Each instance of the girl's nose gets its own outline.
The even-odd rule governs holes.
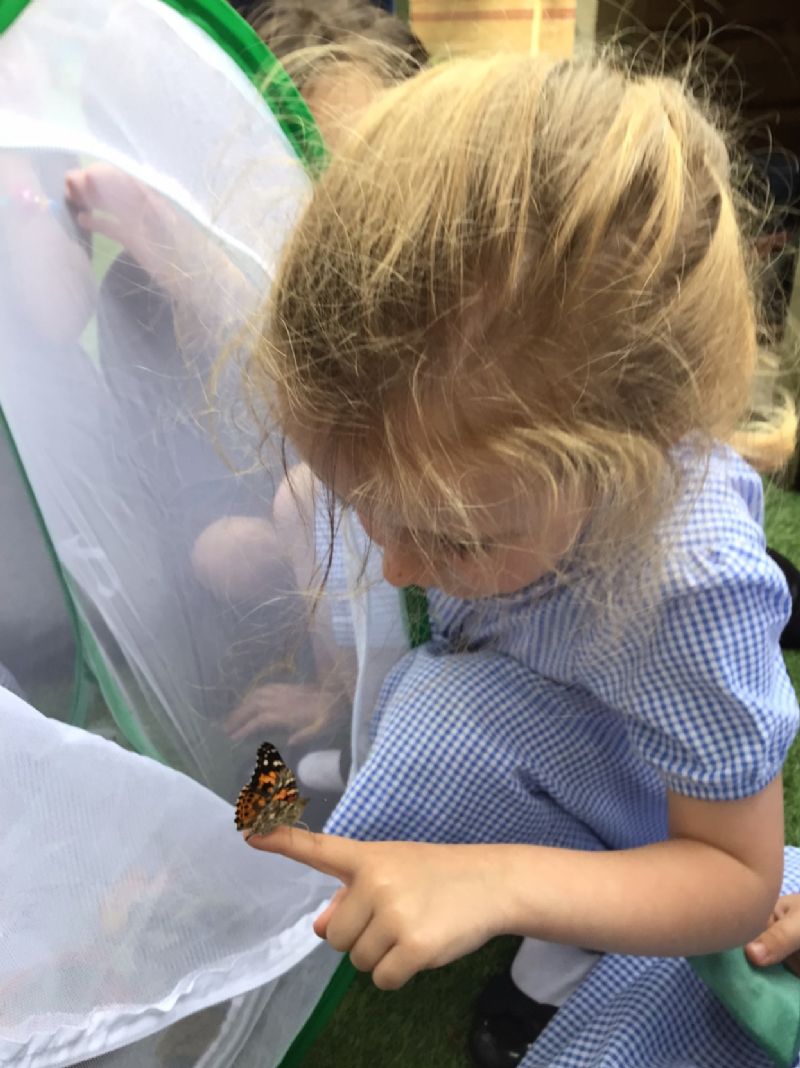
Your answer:
[[[385,580],[395,587],[402,588],[412,585],[424,586],[429,584],[426,580],[428,576],[428,570],[418,551],[409,546],[398,545],[397,540],[367,515],[359,512],[359,519],[369,537],[382,550],[382,567]]]
[[[382,566],[385,580],[395,587],[402,588],[412,585],[426,586],[426,570],[416,553],[386,546],[383,550]]]

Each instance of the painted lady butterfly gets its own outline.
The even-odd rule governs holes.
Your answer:
[[[266,741],[259,748],[255,770],[249,783],[241,790],[236,804],[235,819],[237,830],[246,830],[248,839],[253,834],[265,835],[281,825],[292,825],[298,821],[308,801],[299,796],[295,775],[286,765],[275,747]]]

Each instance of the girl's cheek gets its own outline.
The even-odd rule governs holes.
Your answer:
[[[522,550],[507,549],[492,553],[483,561],[475,562],[470,572],[462,572],[462,579],[471,585],[477,596],[509,595],[531,585],[546,575],[553,568],[537,554]]]
[[[431,568],[432,572],[429,576],[429,585],[439,588],[448,595],[470,598],[492,596],[503,592],[501,577],[490,556],[483,559],[466,558],[462,559],[456,557],[446,561],[440,561]]]

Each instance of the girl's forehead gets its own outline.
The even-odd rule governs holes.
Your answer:
[[[353,507],[372,521],[388,527],[408,529],[417,532],[479,534],[496,537],[508,536],[529,528],[537,509],[532,494],[517,485],[507,472],[500,470],[480,475],[454,471],[449,479],[435,479],[432,486],[423,486],[409,479],[380,484],[366,473],[338,464],[334,476],[325,483],[343,504]]]
[[[377,470],[362,449],[337,448],[333,442],[300,432],[291,434],[295,447],[315,476],[343,505],[354,508],[367,517],[388,527],[457,535],[478,534],[493,537],[531,529],[531,524],[542,520],[547,503],[503,465],[483,466],[478,470],[449,461],[443,469],[429,469],[421,474],[404,474],[399,465],[396,471]]]

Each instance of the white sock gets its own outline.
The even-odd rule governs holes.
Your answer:
[[[523,942],[511,966],[511,976],[514,983],[524,994],[540,1003],[557,1006],[562,1005],[580,984],[601,954],[576,947],[527,938]]]

